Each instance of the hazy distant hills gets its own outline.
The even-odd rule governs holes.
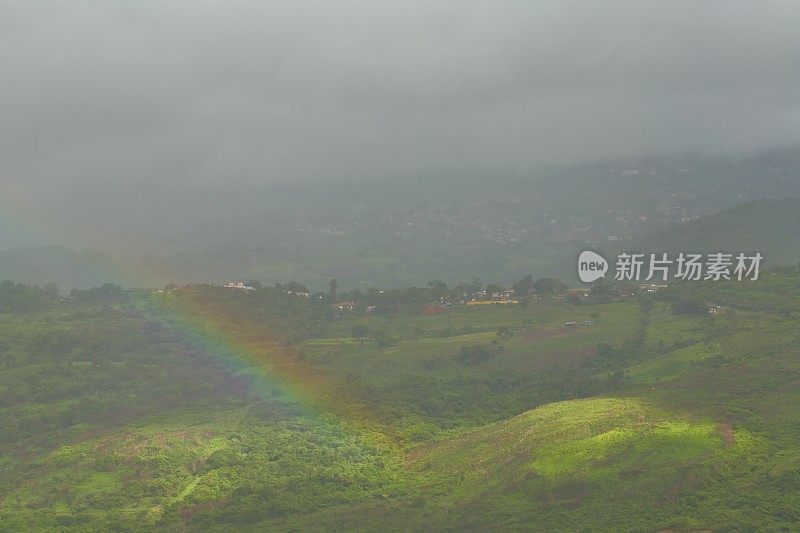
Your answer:
[[[800,198],[786,198],[778,200],[764,200],[747,203],[688,223],[672,225],[643,235],[621,245],[624,250],[647,252],[700,252],[705,253],[720,252],[761,252],[765,258],[765,264],[772,266],[796,264],[800,259]]]
[[[591,243],[546,241],[530,238],[523,242],[508,244],[429,237],[406,241],[360,242],[353,237],[332,235],[318,242],[295,246],[206,248],[193,253],[176,254],[145,266],[141,270],[156,272],[155,279],[180,282],[234,279],[257,279],[270,284],[295,280],[318,289],[324,288],[330,278],[336,277],[342,287],[378,287],[422,285],[430,280],[441,279],[451,283],[479,278],[484,282],[508,283],[528,273],[538,276],[551,275],[562,277],[567,283],[574,284],[578,281],[572,276],[574,259],[580,246],[591,247]],[[740,205],[687,223],[671,224],[618,243],[615,248],[645,252],[761,252],[765,258],[765,266],[796,264],[800,259],[800,199],[789,198],[778,200],[761,200]]]
[[[325,287],[330,278],[336,277],[342,286],[351,287],[424,285],[428,280],[441,279],[450,282],[468,281],[476,277],[485,282],[508,283],[528,273],[535,275],[560,275],[568,284],[578,281],[563,272],[572,272],[577,243],[539,242],[535,239],[511,245],[473,241],[456,241],[431,237],[417,240],[360,243],[352,237],[332,235],[315,243],[262,247],[235,246],[202,248],[192,253],[178,253],[155,259],[138,258],[114,259],[95,251],[77,251],[62,247],[35,247],[0,250],[0,279],[37,284],[56,283],[62,292],[112,281],[123,285],[158,286],[174,281],[178,283],[257,279],[269,284],[296,280],[318,290]],[[749,202],[687,223],[672,224],[618,243],[593,246],[589,241],[583,245],[613,253],[618,250],[645,252],[762,252],[766,266],[797,264],[800,259],[800,198]]]
[[[74,288],[85,288],[108,282],[127,284],[129,280],[119,264],[101,253],[89,250],[77,251],[62,246],[44,246],[38,247],[17,248],[8,250],[0,250],[0,280],[8,279],[18,283],[28,283],[35,284],[56,283],[63,294]]]

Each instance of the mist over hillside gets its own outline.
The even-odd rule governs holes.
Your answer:
[[[344,176],[335,181],[268,183],[220,180],[188,187],[167,181],[158,184],[106,183],[95,185],[91,197],[74,191],[49,201],[47,211],[38,214],[37,225],[22,214],[14,215],[18,231],[5,237],[0,231],[0,248],[19,247],[25,226],[49,227],[47,240],[67,247],[96,249],[113,256],[150,254],[162,257],[232,244],[255,246],[291,245],[320,236],[351,235],[375,228],[377,234],[390,223],[408,225],[413,235],[446,238],[459,230],[478,229],[478,234],[454,235],[481,238],[480,231],[509,231],[512,223],[522,228],[557,221],[560,226],[593,226],[599,231],[634,232],[693,216],[709,214],[746,201],[800,195],[800,148],[795,147],[724,156],[694,155],[598,160],[591,163],[519,168],[499,166],[489,170],[439,171],[363,179]],[[475,213],[476,228],[456,227],[452,212]],[[403,237],[401,229],[393,226],[384,238]],[[432,219],[416,230],[411,227],[425,222],[425,215]],[[508,210],[508,222],[493,220],[502,218]]]
[[[739,241],[739,235],[769,233],[776,244],[770,259],[778,264],[791,260],[792,205],[778,204],[785,217],[777,216],[768,207],[747,216],[767,220],[742,227],[735,222],[737,212],[707,221],[716,229],[696,232],[691,221],[749,201],[800,195],[800,150],[787,148],[729,157],[691,156],[666,156],[544,168],[528,173],[507,173],[490,180],[484,174],[444,175],[429,180],[417,177],[381,182],[347,180],[310,187],[292,184],[180,190],[163,189],[150,197],[123,196],[99,206],[87,207],[86,213],[108,222],[74,234],[72,241],[101,251],[82,254],[55,247],[41,252],[5,250],[0,276],[35,283],[56,282],[66,290],[111,281],[142,285],[251,279],[270,284],[296,280],[322,290],[335,277],[346,287],[402,287],[439,279],[452,283],[479,279],[506,283],[530,273],[540,276],[570,273],[576,253],[587,247],[607,249],[614,243],[638,245],[647,234],[657,241],[682,232],[686,237],[680,244],[704,249]],[[62,229],[81,223],[68,217]]]
[[[0,278],[23,283],[42,285],[54,282],[63,294],[74,288],[83,289],[108,282],[128,285],[136,281],[131,277],[125,275],[122,266],[102,253],[89,250],[77,251],[59,246],[42,246],[0,250]]]
[[[705,253],[724,252],[760,252],[764,257],[764,264],[771,267],[796,265],[800,259],[800,198],[785,198],[778,200],[764,200],[748,203],[690,222],[674,225],[644,234],[621,246],[630,251],[649,252],[701,252]]]

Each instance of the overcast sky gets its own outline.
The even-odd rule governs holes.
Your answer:
[[[0,181],[7,197],[19,202],[86,193],[101,184],[130,188],[158,182],[182,185],[346,178],[383,178],[485,168],[519,168],[611,156],[680,151],[731,151],[800,142],[800,1],[499,1],[242,1],[3,1],[0,10]]]

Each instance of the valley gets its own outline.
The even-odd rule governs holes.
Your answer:
[[[262,529],[379,529],[390,521],[411,529],[504,527],[560,530],[587,529],[782,529],[797,521],[797,484],[800,474],[797,393],[800,376],[800,343],[797,309],[775,308],[773,293],[799,302],[800,276],[796,269],[783,269],[760,282],[688,284],[618,302],[574,304],[544,300],[512,305],[459,306],[431,316],[414,307],[388,314],[331,314],[328,306],[268,288],[248,292],[203,286],[162,293],[111,293],[102,301],[62,301],[26,314],[0,314],[2,425],[5,429],[0,447],[0,526],[9,529],[135,530],[140,527],[233,530],[245,525]],[[687,289],[710,303],[724,294],[730,308],[723,315],[677,315],[672,306]],[[370,332],[360,339],[352,335],[358,325]],[[568,327],[566,322],[586,322],[592,326]],[[731,298],[741,292],[749,307]]]

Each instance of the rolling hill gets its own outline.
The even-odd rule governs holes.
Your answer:
[[[123,295],[118,302],[68,301],[32,313],[0,314],[0,504],[0,529],[121,530],[477,530],[491,527],[556,531],[751,530],[792,530],[800,520],[800,395],[800,342],[797,308],[800,273],[793,267],[751,283],[703,283],[666,289],[651,308],[636,301],[579,305],[543,301],[529,305],[465,306],[431,316],[417,312],[329,317],[311,302],[270,289],[235,291],[212,287]],[[730,302],[726,312],[715,315],[676,315],[669,303],[689,294],[714,302],[724,295]],[[351,338],[355,325],[368,326],[377,338],[394,337],[393,343]],[[476,346],[491,347],[486,358],[466,362],[458,354]],[[259,381],[253,368],[266,362],[275,386]],[[570,328],[564,322],[590,318],[592,327]]]
[[[625,243],[621,248],[631,251],[652,252],[697,252],[708,253],[719,252],[761,252],[765,258],[764,264],[770,266],[796,265],[800,258],[800,198],[785,198],[778,200],[763,200],[744,204],[688,223],[672,225],[643,235]]]

